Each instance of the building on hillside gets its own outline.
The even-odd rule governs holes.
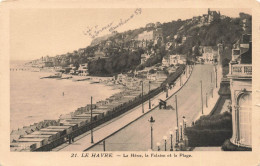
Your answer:
[[[155,24],[153,23],[148,23],[147,25],[146,23],[146,28],[156,27],[155,26]]]
[[[139,40],[138,47],[145,48],[148,46],[148,41],[143,39],[144,40],[140,41]]]
[[[167,78],[167,76],[164,71],[157,71],[156,74],[156,81],[161,82],[165,81]]]
[[[161,26],[161,23],[160,22],[156,22],[155,25],[155,27],[157,27]]]
[[[162,66],[166,67],[170,66],[170,57],[166,55],[166,56],[163,57],[162,62]]]
[[[84,48],[80,48],[78,51],[78,52],[80,55],[84,55],[85,53],[85,49]]]
[[[217,61],[217,57],[218,53],[217,49],[212,48],[214,47],[208,46],[204,46],[203,49],[202,57],[201,58],[203,59],[205,63],[213,63]]]
[[[182,40],[181,41],[183,45],[187,39],[187,37],[186,36],[182,36]]]
[[[163,33],[162,28],[155,28],[157,29],[153,31],[153,38],[154,40],[159,39],[163,40]]]
[[[52,61],[48,61],[44,62],[44,67],[54,67],[54,65]]]
[[[95,51],[94,55],[96,56],[94,57],[103,57],[107,55],[102,51]]]
[[[204,23],[208,23],[208,15],[207,14],[203,14],[200,20],[202,24],[203,23],[204,25]]]
[[[118,74],[117,77],[116,82],[119,84],[125,84],[126,81],[125,81],[127,77],[127,75],[120,73],[122,74]]]
[[[138,41],[144,41],[148,42],[152,41],[157,42],[159,41],[163,42],[163,37],[162,28],[156,28],[155,30],[151,31],[144,31],[144,32],[139,34],[137,38]]]
[[[130,48],[137,48],[138,46],[138,41],[134,40],[133,38],[130,42]]]
[[[185,64],[186,64],[186,57],[183,55],[166,55],[168,56],[164,56],[162,60],[162,66],[169,67],[170,65]]]
[[[144,31],[144,32],[139,34],[138,36],[138,40],[140,41],[147,40],[153,40],[154,39],[153,32],[154,31],[151,31],[147,32],[149,31]]]
[[[113,43],[111,40],[107,40],[109,41],[106,41],[105,47],[111,47]]]
[[[247,51],[243,52],[240,50],[240,54],[238,57],[237,54],[238,52],[236,47],[232,52],[232,59],[229,65],[229,71],[228,78],[230,78],[231,102],[232,100],[232,118],[233,134],[230,140],[232,144],[242,147],[252,148],[252,105],[252,48],[252,43],[250,40],[248,43],[248,47]],[[242,40],[247,38],[242,37],[241,43],[239,49],[243,48],[247,42]]]
[[[197,16],[193,16],[192,21],[193,21],[196,22],[194,21],[199,21],[199,17]]]
[[[147,54],[142,54],[141,57],[141,64],[144,64],[147,60],[148,59],[149,59],[151,55]]]
[[[157,77],[157,75],[158,74],[154,73],[153,74],[148,72],[147,75],[147,79],[153,81],[155,81]]]
[[[251,23],[249,19],[247,18],[246,18],[242,20],[242,28],[245,32],[246,31],[249,29]]]
[[[165,48],[165,50],[169,50],[173,49],[173,42],[167,42]]]
[[[252,42],[252,35],[250,34],[244,34],[243,33],[242,38],[238,43],[239,47],[240,47],[241,53],[242,54],[248,50],[249,48],[249,44],[251,40]]]
[[[89,74],[88,71],[88,64],[86,63],[84,64],[80,64],[79,69],[78,67],[78,71],[79,75],[83,76],[87,76]]]
[[[220,18],[220,12],[212,11],[209,9],[208,10],[208,23],[210,23],[215,20]]]

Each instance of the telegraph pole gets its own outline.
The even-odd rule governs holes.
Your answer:
[[[177,129],[179,131],[179,125],[178,125],[178,107],[177,107],[177,95],[175,95],[175,105],[176,105],[176,121],[177,121]],[[178,134],[176,135],[177,138],[178,138],[178,141],[179,141],[179,132],[177,132]],[[177,135],[178,135],[178,136]]]
[[[202,86],[202,80],[200,81],[201,85],[201,103],[202,113],[203,115],[203,99]]]
[[[211,73],[211,84],[212,82],[212,71]]]
[[[188,66],[186,64],[186,68],[185,75],[186,73],[186,78],[189,76],[187,74],[188,70]]]
[[[151,109],[151,98],[149,96],[149,109]],[[149,94],[150,92],[150,85],[151,81],[149,81]]]
[[[92,115],[93,117],[92,110],[92,95],[91,98],[91,143],[94,143],[93,138],[93,123],[92,125],[93,120]]]
[[[206,94],[206,106],[208,109],[208,105],[207,96],[207,92]]]
[[[217,87],[217,68],[215,64],[215,71],[216,75],[215,73],[216,77],[216,89]]]
[[[165,87],[166,89],[166,98],[168,98],[168,91],[169,87],[168,82]]]
[[[142,96],[141,94],[142,98],[142,113],[144,113],[144,109],[143,96],[143,81],[141,81],[142,85]]]
[[[182,85],[181,74],[180,76],[180,87]]]

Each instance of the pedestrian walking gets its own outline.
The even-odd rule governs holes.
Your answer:
[[[71,135],[68,135],[69,143],[70,145],[71,143]]]
[[[72,138],[72,142],[74,142],[74,134],[72,134],[71,137]]]

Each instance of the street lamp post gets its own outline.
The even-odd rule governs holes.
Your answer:
[[[184,119],[184,129],[186,129],[187,125],[187,121],[188,120]]]
[[[178,138],[178,127],[175,127],[176,135],[176,139],[175,148],[178,147],[178,141],[179,143]]]
[[[182,123],[180,123],[180,141],[183,141],[182,132]]]
[[[183,127],[184,127],[185,123],[185,116],[183,116]],[[183,129],[184,129],[184,128],[183,128]]]
[[[167,149],[166,145],[167,143],[167,136],[164,136],[163,139],[164,139],[165,147],[165,152]]]
[[[149,96],[149,109],[151,109],[151,98]],[[149,94],[150,92],[150,85],[151,81],[149,81]]]
[[[148,121],[150,122],[151,126],[151,150],[153,150],[153,124],[155,121],[152,116],[151,117]]]
[[[158,151],[160,151],[160,142],[157,142]]]
[[[168,132],[170,133],[171,139],[171,146],[170,151],[173,151],[173,131]]]

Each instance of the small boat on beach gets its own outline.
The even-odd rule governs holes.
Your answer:
[[[62,73],[60,72],[58,73],[54,73],[56,74],[45,77],[41,77],[40,79],[49,78],[61,78],[62,77]]]
[[[62,79],[69,79],[74,78],[72,76],[69,76],[65,77],[60,78]]]
[[[91,79],[89,78],[77,78],[73,79],[73,81],[86,81]]]
[[[66,79],[70,79],[74,77],[70,76],[65,76],[67,77],[56,78],[59,80]]]
[[[94,84],[101,83],[99,81],[93,81],[89,84]]]

